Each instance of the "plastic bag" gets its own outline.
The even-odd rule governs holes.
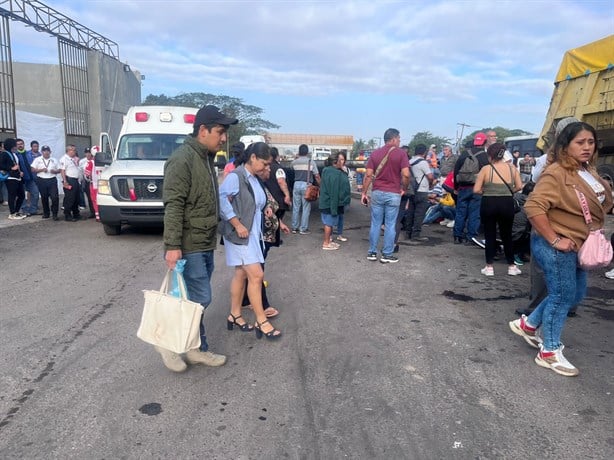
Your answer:
[[[183,274],[186,261],[185,259],[181,259],[176,262],[176,265],[172,272],[171,285],[168,293],[174,297],[181,298],[181,293],[179,285],[180,279],[179,275]]]

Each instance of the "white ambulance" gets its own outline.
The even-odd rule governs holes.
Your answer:
[[[116,149],[107,133],[102,133],[100,141],[101,152],[96,155],[96,165],[110,165],[100,173],[97,199],[101,223],[107,235],[119,235],[123,224],[138,226],[163,226],[164,208],[162,199],[164,168],[165,162],[192,131],[197,108],[162,106],[138,106],[130,108],[125,116]]]

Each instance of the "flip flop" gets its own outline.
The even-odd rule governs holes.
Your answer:
[[[268,308],[264,310],[265,316],[268,318],[273,318],[279,315],[279,311],[273,307],[268,307]]]

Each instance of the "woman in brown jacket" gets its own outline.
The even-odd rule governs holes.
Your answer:
[[[585,222],[576,189],[584,194],[588,203],[593,222],[593,228],[603,228],[606,213],[612,208],[612,195],[610,186],[597,175],[594,165],[596,157],[597,136],[593,127],[586,123],[578,122],[569,124],[557,137],[548,157],[548,164],[527,201],[524,208],[534,230],[531,240],[532,255],[544,272],[548,294],[529,317],[524,316],[508,324],[513,332],[521,336],[532,346],[540,349],[534,362],[565,376],[576,376],[579,372],[563,355],[563,345],[560,340],[561,334],[569,309],[580,302],[586,294],[587,273],[577,265],[577,252],[588,236],[589,229]],[[542,330],[543,341],[535,332],[540,326]]]

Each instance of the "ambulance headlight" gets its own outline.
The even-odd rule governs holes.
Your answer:
[[[111,195],[110,181],[101,179],[98,182],[98,194],[109,195]]]

